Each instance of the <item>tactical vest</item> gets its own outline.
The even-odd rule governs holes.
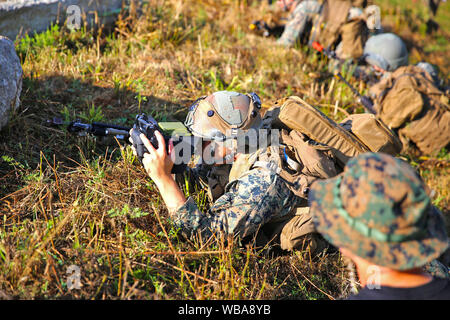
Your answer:
[[[276,102],[274,106],[265,112],[263,119],[263,126],[281,130],[280,145],[269,147],[251,154],[241,155],[233,164],[229,176],[230,182],[248,173],[252,168],[257,167],[275,170],[286,182],[288,187],[297,195],[306,199],[307,188],[316,179],[326,179],[334,176],[341,172],[349,159],[365,152],[384,152],[395,156],[401,150],[401,143],[393,131],[388,128],[372,114],[361,114],[349,116],[339,125],[319,110],[299,97],[293,96]]]
[[[390,128],[395,130],[398,134],[403,144],[404,152],[413,151],[417,153],[430,154],[438,151],[449,144],[450,140],[450,118],[449,101],[445,94],[436,87],[431,76],[422,69],[412,65],[399,68],[377,84],[370,88],[370,92],[375,98],[375,107],[378,117]]]
[[[394,155],[401,149],[401,144],[394,133],[380,122],[374,115],[366,114],[352,116],[346,119],[342,125],[336,123],[319,110],[298,97],[293,96],[276,102],[274,106],[266,111],[263,118],[264,126],[281,130],[280,146],[270,146],[266,149],[259,149],[256,153],[246,154],[241,154],[233,164],[229,176],[230,182],[249,174],[256,168],[263,170],[271,170],[277,174],[294,194],[303,199],[286,220],[272,223],[272,230],[279,232],[280,241],[283,249],[290,250],[298,246],[305,236],[309,234],[314,238],[314,229],[309,211],[307,199],[309,187],[316,179],[325,179],[333,177],[340,173],[349,159],[362,153],[370,151],[388,153]],[[316,239],[312,243],[320,249],[321,241]]]
[[[359,7],[363,8],[367,5],[367,1],[333,0],[325,0],[323,4],[321,14],[316,17],[311,31],[310,42],[317,41],[326,48],[333,49],[340,41],[339,56],[344,59],[360,57],[363,53],[364,45],[367,40],[369,34],[364,15],[348,21],[349,10],[353,7]]]
[[[229,177],[230,182],[248,175],[254,170],[269,170],[276,173],[283,181],[288,188],[301,199],[298,206],[294,208],[288,215],[278,219],[273,219],[262,226],[255,236],[255,244],[259,247],[265,246],[269,243],[278,244],[281,249],[290,251],[295,250],[309,250],[311,254],[322,251],[326,246],[326,242],[316,233],[308,205],[307,198],[309,187],[313,181],[319,178],[331,177],[337,174],[334,161],[328,157],[328,147],[311,146],[304,142],[304,137],[292,131],[292,137],[284,130],[282,141],[286,141],[290,139],[300,139],[292,143],[303,149],[302,156],[304,163],[301,164],[291,159],[287,162],[286,153],[287,145],[270,146],[265,149],[260,149],[256,152],[251,154],[240,154],[232,166]],[[297,168],[295,170],[288,163]]]

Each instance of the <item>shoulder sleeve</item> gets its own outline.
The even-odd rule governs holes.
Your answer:
[[[188,237],[192,237],[196,233],[201,233],[202,236],[210,236],[215,233],[223,233],[229,235],[244,237],[252,234],[257,231],[258,227],[268,221],[276,217],[281,217],[289,213],[293,207],[297,204],[298,199],[289,189],[284,187],[284,183],[277,175],[266,170],[258,169],[253,169],[249,174],[235,181],[227,187],[227,191],[218,199],[208,211],[204,213],[200,210],[194,200],[190,198],[175,212],[173,217],[175,225]]]

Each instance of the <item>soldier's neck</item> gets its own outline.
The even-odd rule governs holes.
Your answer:
[[[432,281],[433,277],[421,268],[416,268],[405,270],[396,270],[389,268],[376,265],[362,258],[355,255],[347,250],[341,250],[341,252],[351,259],[355,265],[360,283],[362,287],[376,288],[382,286],[401,288],[410,288],[424,285]]]
[[[406,270],[396,270],[379,266],[365,262],[364,263],[354,261],[355,263],[359,279],[362,287],[369,286],[376,289],[377,286],[383,286],[399,288],[410,288],[424,285],[432,281],[432,276],[424,271],[422,268],[417,268]]]

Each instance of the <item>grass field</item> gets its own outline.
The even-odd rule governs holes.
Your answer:
[[[72,32],[63,27],[54,26],[45,33],[15,41],[24,71],[21,105],[6,128],[0,132],[0,299],[325,299],[337,299],[349,295],[351,285],[344,261],[336,251],[311,258],[306,251],[276,256],[252,249],[242,249],[236,243],[189,241],[182,239],[167,217],[167,212],[154,186],[129,149],[114,144],[106,145],[92,137],[72,136],[62,128],[48,128],[45,121],[55,116],[68,120],[101,121],[131,126],[135,115],[140,112],[150,113],[158,120],[184,120],[189,104],[198,97],[218,90],[255,91],[268,107],[277,99],[292,95],[303,97],[335,120],[342,120],[348,113],[362,112],[348,88],[334,81],[327,69],[328,62],[306,48],[299,47],[288,49],[277,47],[273,38],[261,38],[249,32],[248,25],[256,17],[263,16],[268,9],[258,1],[206,0],[191,1],[171,0],[151,0],[142,7],[130,9],[121,16],[113,30],[101,29],[95,32],[83,28]],[[443,3],[436,19],[442,26],[435,34],[427,35],[424,30],[428,12],[420,1],[375,1],[382,6],[383,25],[403,35],[411,51],[411,62],[427,60],[440,66],[440,76],[447,80],[450,69],[448,58],[450,2]],[[449,154],[444,151],[434,158],[407,158],[421,173],[427,183],[435,192],[433,201],[449,218]],[[69,290],[73,269],[72,265],[80,268],[81,288]],[[197,191],[193,194],[200,205],[205,206],[205,191]],[[362,91],[367,92],[364,84],[348,79]]]

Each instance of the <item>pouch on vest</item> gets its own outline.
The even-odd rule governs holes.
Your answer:
[[[350,8],[352,7],[351,1],[345,0],[326,0],[323,5],[322,14],[315,23],[316,27],[316,32],[311,40],[312,41],[317,41],[322,44],[326,48],[330,48],[338,40],[339,36],[340,27],[346,22]]]
[[[353,134],[373,152],[381,152],[389,154],[393,156],[397,155],[402,150],[402,144],[395,133],[390,129],[374,115],[365,113],[367,114],[357,114],[351,115],[343,120],[340,125]]]
[[[349,159],[360,154],[370,150],[350,133],[316,108],[310,105],[300,98],[295,96],[291,96],[283,103],[281,107],[275,107],[267,111],[263,121],[267,121],[267,119],[271,119],[273,128],[282,128],[290,130],[295,130],[305,135],[309,138],[319,143],[330,147],[338,162],[340,167],[343,168]]]
[[[356,18],[342,25],[340,29],[341,39],[341,52],[340,57],[343,59],[347,59],[351,58],[356,59],[362,56],[364,51],[364,45],[368,38],[369,31],[367,27],[366,21],[362,19]]]
[[[304,175],[324,179],[331,178],[338,174],[336,167],[335,168],[334,155],[329,146],[319,145],[315,144],[310,140],[308,141],[303,134],[295,130],[291,130],[288,134],[286,130],[282,130],[281,139],[283,144],[287,145],[295,155],[296,160],[301,164],[300,172]]]
[[[395,129],[416,118],[425,108],[425,103],[420,92],[416,90],[413,78],[408,77],[404,77],[395,82],[393,87],[387,90],[381,101],[378,114],[384,123],[391,128]]]

